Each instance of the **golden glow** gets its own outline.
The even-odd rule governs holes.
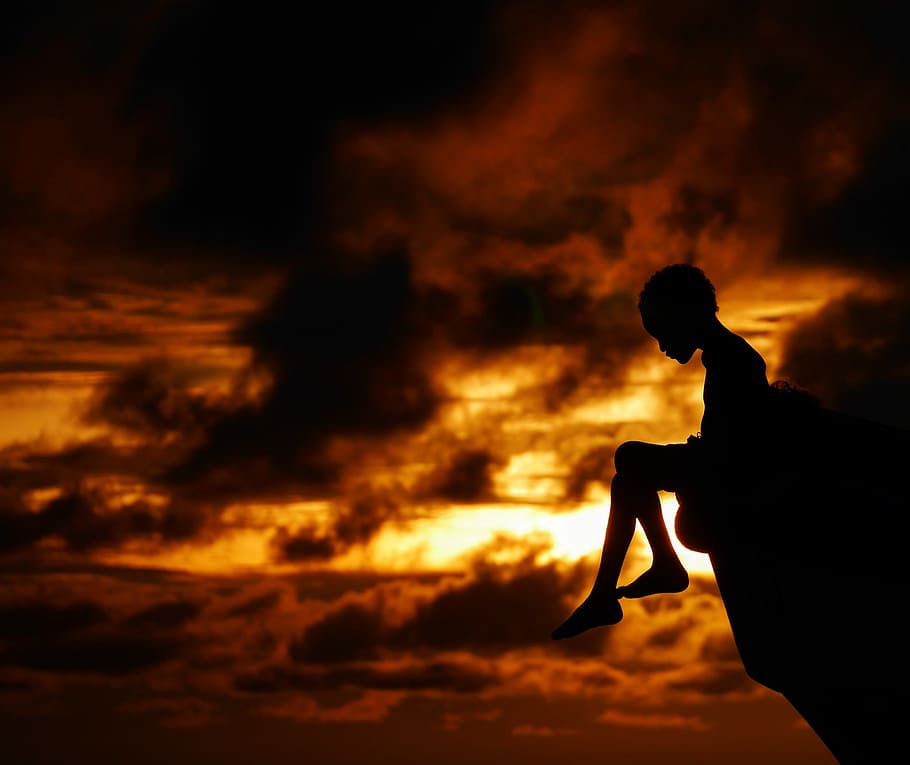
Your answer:
[[[496,355],[495,360],[484,361],[466,356],[455,355],[441,362],[436,371],[437,382],[452,396],[463,401],[502,401],[525,390],[550,383],[556,380],[564,368],[579,357],[578,349],[562,346],[528,345],[508,350]]]
[[[525,393],[553,381],[578,358],[576,349],[531,345],[508,353],[509,359],[484,362],[456,355],[441,363],[436,372],[451,396],[451,403],[442,409],[438,427],[466,442],[485,443],[497,460],[489,472],[497,503],[407,508],[404,521],[388,521],[368,543],[344,549],[333,561],[316,560],[308,564],[276,561],[274,539],[278,528],[291,535],[304,529],[329,535],[338,502],[241,503],[226,507],[219,516],[219,534],[165,550],[133,540],[117,553],[103,553],[104,560],[126,565],[156,565],[200,572],[291,571],[303,565],[326,565],[339,570],[367,569],[377,571],[447,570],[463,565],[466,554],[502,534],[548,539],[550,546],[541,559],[571,561],[599,555],[610,503],[606,480],[589,482],[583,502],[554,513],[565,503],[565,490],[572,466],[592,445],[589,437],[576,436],[576,428],[594,426],[612,427],[616,443],[627,438],[677,442],[696,429],[701,407],[702,371],[697,363],[680,367],[653,353],[641,352],[626,370],[623,382],[544,416],[533,399],[522,399]],[[750,280],[748,287],[734,285],[721,295],[723,321],[749,338],[768,359],[771,374],[786,332],[796,321],[857,286],[856,280],[831,271],[771,275]],[[44,372],[42,386],[24,387],[13,372],[5,375],[7,387],[0,392],[1,444],[40,439],[50,448],[99,434],[79,421],[80,410],[102,377],[101,373]],[[439,467],[431,446],[410,447],[404,442],[398,446],[401,464],[392,469],[379,460],[372,469],[373,479],[414,487],[422,473]],[[216,334],[209,338],[207,356],[226,370],[198,390],[227,392],[231,375],[249,356],[244,349],[227,350]],[[102,475],[99,486],[115,508],[140,499],[161,506],[167,499]],[[674,537],[674,543],[687,568],[694,573],[710,573],[708,557],[684,548]],[[214,327],[178,318],[178,335],[201,338]],[[633,543],[630,563],[647,565],[648,550],[639,531]],[[26,498],[34,511],[59,493],[59,487],[48,487]],[[671,495],[660,496],[670,530],[677,504]],[[246,387],[260,395],[266,383],[250,379]],[[190,355],[201,345],[183,348]]]
[[[78,410],[89,398],[95,385],[100,381],[101,375],[95,374],[67,373],[50,376],[19,382],[0,391],[0,447],[14,443],[38,440],[53,448],[57,448],[67,441],[77,438],[85,438],[92,434],[79,419]]]
[[[558,498],[562,492],[566,468],[560,464],[558,455],[551,451],[528,451],[513,456],[504,469],[494,476],[494,488],[497,494],[507,501],[530,502],[534,501],[547,502]]]
[[[131,566],[142,567],[152,564],[156,567],[190,573],[214,575],[229,575],[258,572],[262,574],[279,573],[282,569],[272,563],[272,551],[270,545],[270,535],[256,529],[239,529],[223,533],[209,544],[198,543],[151,549],[146,545],[138,542],[129,543],[120,550],[100,556],[105,563],[115,566]]]
[[[623,390],[617,395],[597,400],[587,401],[572,411],[572,418],[583,422],[598,424],[604,424],[640,421],[648,421],[660,407],[659,392],[652,388],[632,387]]]
[[[735,283],[723,293],[720,317],[730,328],[744,335],[766,359],[770,376],[776,375],[781,362],[781,354],[785,335],[799,322],[831,302],[864,285],[857,277],[831,269],[809,271],[789,270],[755,276],[747,281]]]
[[[544,512],[532,505],[454,507],[439,514],[396,527],[389,526],[383,529],[366,548],[353,550],[333,561],[333,566],[342,569],[370,568],[375,570],[392,571],[419,569],[444,571],[460,567],[469,552],[495,539],[498,534],[505,533],[516,537],[546,539],[550,546],[541,556],[540,561],[558,560],[571,561],[588,556],[599,556],[608,517],[609,501],[584,505],[576,510],[559,513]],[[711,573],[709,556],[684,548],[672,532],[677,503],[670,495],[661,494],[662,509],[676,549],[688,571],[695,573]],[[645,545],[639,528],[633,544],[637,546]]]
[[[230,505],[221,513],[220,522],[233,526],[271,530],[279,526],[283,527],[292,533],[302,528],[313,528],[328,529],[333,513],[333,504],[327,501],[302,501],[286,503],[247,503]]]

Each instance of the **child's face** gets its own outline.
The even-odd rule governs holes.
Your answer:
[[[643,306],[641,311],[641,315],[644,328],[658,342],[660,350],[667,356],[681,364],[685,364],[691,359],[698,347],[694,317],[684,311]]]

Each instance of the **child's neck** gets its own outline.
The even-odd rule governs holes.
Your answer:
[[[716,316],[712,316],[700,330],[697,345],[704,352],[710,353],[712,348],[716,347],[725,339],[733,334]]]

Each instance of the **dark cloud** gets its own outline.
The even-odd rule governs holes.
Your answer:
[[[356,661],[376,658],[378,648],[382,642],[385,631],[382,614],[377,609],[355,603],[347,605],[331,613],[307,629],[301,637],[291,642],[288,649],[289,657],[296,663],[326,663]]]
[[[81,372],[111,372],[116,370],[117,366],[113,363],[98,361],[86,361],[57,358],[29,358],[28,356],[0,361],[0,374],[16,373]]]
[[[171,628],[181,627],[198,616],[203,609],[199,602],[182,600],[166,603],[161,603],[142,610],[130,616],[125,622],[127,626],[140,629]]]
[[[501,210],[453,211],[452,225],[455,229],[480,237],[492,237],[516,241],[531,247],[543,247],[563,242],[573,233],[590,234],[596,237],[613,256],[621,255],[626,230],[630,227],[632,220],[628,210],[612,200],[591,192],[562,193],[558,190],[541,188],[520,198],[514,204]]]
[[[400,516],[400,511],[398,506],[392,498],[379,494],[369,494],[354,499],[345,510],[335,516],[333,532],[336,541],[344,548],[368,541],[385,522]]]
[[[130,103],[135,112],[166,114],[168,143],[145,148],[174,157],[173,184],[141,217],[141,236],[254,250],[257,261],[288,259],[291,247],[301,243],[321,212],[319,184],[334,127],[341,121],[418,117],[469,93],[487,69],[489,18],[496,3],[472,2],[417,8],[410,4],[394,3],[376,7],[353,3],[290,5],[271,1],[251,12],[246,3],[196,1],[171,7],[138,67]]]
[[[674,681],[669,684],[674,690],[685,691],[693,691],[706,696],[724,695],[733,693],[748,692],[754,689],[755,683],[745,672],[740,663],[731,661],[728,665],[708,665],[696,676],[678,681]]]
[[[34,519],[17,495],[4,492],[0,496],[0,553],[15,551],[28,547],[39,538]]]
[[[271,544],[276,551],[279,559],[294,561],[314,561],[331,559],[339,551],[335,539],[318,529],[297,530],[292,534],[282,529],[277,532]]]
[[[737,218],[737,200],[734,191],[710,192],[689,184],[685,184],[678,189],[671,210],[663,216],[663,223],[672,231],[680,231],[693,238],[707,228],[722,229],[731,225]]]
[[[615,472],[613,461],[615,449],[614,444],[595,448],[588,451],[572,466],[571,472],[566,481],[565,492],[566,499],[573,501],[581,501],[584,497],[589,483],[596,482],[608,486]]]
[[[343,254],[295,275],[267,306],[237,331],[237,340],[254,348],[254,365],[270,376],[272,382],[262,402],[227,414],[207,429],[204,444],[165,477],[179,484],[217,474],[222,479],[232,479],[226,468],[256,461],[278,481],[329,485],[340,469],[323,454],[328,439],[340,436],[369,438],[414,429],[430,421],[440,400],[424,366],[430,328],[412,277],[409,256],[401,247],[382,251],[365,262],[356,263]]]
[[[53,637],[103,624],[110,620],[110,614],[99,605],[88,601],[57,605],[42,601],[20,601],[0,604],[0,641],[41,639]]]
[[[581,349],[581,361],[566,366],[555,382],[547,384],[543,393],[548,408],[555,410],[577,391],[587,385],[610,386],[619,378],[633,356],[651,340],[641,326],[637,305],[637,295],[623,288],[601,295],[594,285],[577,280],[568,273],[546,267],[530,274],[517,269],[511,272],[480,271],[464,290],[461,317],[456,313],[445,329],[455,347],[485,354],[503,353],[517,347],[539,345],[561,345]]]
[[[289,644],[289,655],[295,663],[305,664],[376,659],[383,651],[408,652],[466,650],[483,654],[494,654],[521,647],[545,644],[553,627],[564,619],[567,597],[573,596],[588,573],[586,567],[577,566],[566,573],[554,564],[534,565],[535,548],[527,547],[527,556],[517,564],[497,565],[486,563],[481,559],[497,550],[516,550],[517,540],[501,539],[474,559],[472,575],[459,582],[441,587],[431,599],[419,603],[414,614],[402,624],[395,626],[387,624],[381,608],[375,604],[352,603],[329,613]]]
[[[892,28],[898,19],[899,7],[885,0],[857,6],[843,5],[828,13],[820,12],[821,3],[756,5],[755,23],[746,23],[750,44],[745,52],[753,99],[759,112],[749,134],[750,143],[758,152],[750,158],[756,165],[767,158],[789,173],[801,166],[798,155],[806,149],[806,135],[827,118],[844,117],[845,96],[860,98],[870,95],[870,83],[875,83],[877,94],[886,93],[883,103],[874,98],[867,101],[871,113],[857,116],[876,120],[891,117],[904,106],[891,101],[890,97],[905,88],[907,58],[904,43]],[[779,139],[786,136],[793,141],[788,145],[780,144]],[[770,131],[764,138],[757,134],[761,130]]]
[[[731,634],[724,632],[723,633],[711,634],[705,639],[700,652],[701,657],[710,662],[717,662],[721,663],[730,662],[738,663],[741,659],[734,640]]]
[[[49,502],[35,517],[42,536],[60,535],[71,550],[86,551],[96,547],[116,545],[131,537],[160,534],[166,537],[179,538],[190,535],[197,530],[198,518],[182,519],[170,507],[162,513],[143,503],[136,503],[117,510],[107,508],[100,497],[90,492],[77,490],[63,495]]]
[[[81,673],[117,676],[136,672],[156,666],[170,659],[177,658],[183,652],[183,641],[175,637],[154,635],[132,635],[101,632],[96,634],[79,634],[64,638],[57,637],[39,641],[20,642],[0,654],[0,663],[11,663],[31,669],[62,673]]]
[[[497,459],[486,450],[468,450],[459,453],[435,475],[428,479],[428,497],[454,502],[469,502],[488,501],[494,498],[491,471],[498,463]]]
[[[399,505],[388,496],[372,493],[353,498],[347,504],[341,504],[335,509],[329,529],[314,526],[296,530],[292,534],[281,528],[274,537],[272,545],[280,559],[293,561],[320,560],[328,559],[345,551],[355,545],[368,542],[384,523],[401,516]]]
[[[419,606],[414,617],[395,632],[393,643],[415,650],[428,647],[438,650],[468,649],[482,653],[495,653],[517,647],[539,645],[548,641],[550,632],[564,617],[564,600],[577,586],[573,578],[564,576],[556,566],[530,566],[509,576],[494,568],[480,570],[475,577],[462,586],[444,590],[430,601]]]
[[[833,302],[795,328],[786,340],[780,374],[813,392],[824,405],[858,416],[872,419],[882,423],[910,427],[910,307],[903,293],[880,298],[855,294]]]
[[[249,693],[273,693],[291,690],[312,692],[354,687],[363,689],[416,691],[427,690],[447,691],[457,693],[477,693],[499,682],[497,673],[477,662],[429,661],[413,663],[402,668],[388,668],[363,663],[329,668],[310,668],[275,666],[238,676],[234,683],[235,689]]]
[[[580,364],[566,366],[558,378],[545,388],[545,401],[548,409],[552,411],[557,409],[574,395],[586,393],[601,393],[614,387],[637,354],[654,341],[643,329],[637,306],[637,292],[620,290],[608,294],[592,302],[587,335],[582,331],[575,340],[567,340],[567,344],[583,348],[583,355]]]
[[[9,499],[0,508],[0,553],[12,553],[29,548],[44,539],[54,537],[61,539],[71,552],[84,553],[100,548],[120,545],[130,539],[145,537],[167,542],[187,539],[197,534],[204,524],[203,509],[175,504],[159,508],[142,502],[135,502],[122,507],[111,507],[98,492],[75,488],[49,501],[38,512],[32,512],[15,499]]]
[[[229,618],[242,617],[249,617],[265,613],[271,610],[276,606],[280,599],[281,593],[277,591],[268,592],[261,595],[250,598],[228,609],[225,613],[225,617]]]
[[[67,445],[57,450],[44,450],[33,444],[12,446],[0,451],[0,477],[4,485],[12,489],[24,490],[77,484],[80,478],[89,475],[130,475],[137,476],[146,474],[150,466],[160,461],[156,452],[150,448],[144,448],[140,458],[133,449],[120,447],[104,437]]]
[[[574,284],[566,273],[550,269],[528,274],[517,268],[513,271],[481,271],[475,275],[473,283],[469,285],[464,318],[448,327],[456,346],[494,351],[501,351],[524,344],[582,344],[593,343],[611,329],[608,315],[610,298],[598,298],[582,285]]]
[[[94,399],[85,414],[88,422],[102,422],[152,437],[165,437],[170,434],[178,434],[183,438],[189,439],[218,413],[214,403],[204,396],[193,392],[189,376],[177,369],[167,360],[146,360],[118,372],[96,390]]]
[[[834,261],[858,269],[891,272],[898,266],[904,273],[910,261],[910,232],[905,219],[905,195],[907,179],[910,175],[910,121],[903,121],[889,126],[886,132],[868,147],[859,162],[861,169],[833,200],[814,207],[797,210],[782,250],[792,259],[821,263]]]
[[[647,646],[662,648],[670,648],[678,644],[682,637],[693,627],[692,620],[688,619],[682,619],[669,626],[654,630],[648,635],[647,642]]]
[[[132,630],[133,627],[147,627],[150,623],[128,624],[126,629],[114,623],[109,612],[101,605],[86,601],[57,605],[41,601],[23,601],[0,604],[0,664],[61,673],[84,673],[116,676],[142,670],[159,664],[180,654],[185,641],[173,635],[149,634],[144,630]],[[174,624],[165,625],[157,618],[155,626],[178,626]]]

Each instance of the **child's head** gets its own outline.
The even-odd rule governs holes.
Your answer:
[[[697,349],[700,331],[712,321],[718,310],[714,286],[699,268],[686,264],[675,264],[666,267],[655,273],[644,286],[639,296],[639,307],[644,327],[658,342],[662,351],[680,363],[687,363]]]

